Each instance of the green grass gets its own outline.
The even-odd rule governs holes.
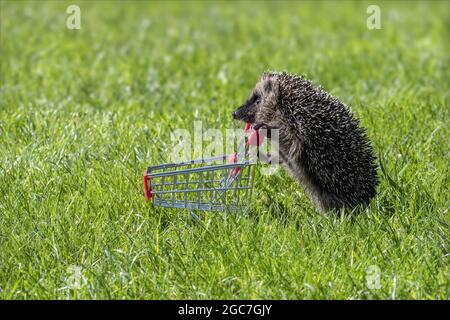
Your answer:
[[[33,2],[1,1],[0,177],[0,299],[182,298],[357,299],[450,299],[450,261],[449,160],[450,3],[443,1],[381,2],[382,30],[366,29],[367,2],[232,2],[139,2],[129,5],[118,2],[49,1]],[[167,161],[172,147],[170,132],[177,127],[192,130],[193,120],[202,120],[204,128],[243,127],[231,119],[231,113],[244,99],[262,71],[269,69],[302,73],[348,104],[366,127],[381,165],[379,193],[368,208],[344,217],[324,216],[315,209],[299,186],[284,171],[272,176],[257,175],[252,205],[248,214],[200,212],[201,222],[189,217],[186,211],[146,207],[142,191],[141,174],[146,166]],[[66,7],[74,2],[81,7],[81,30],[66,30]],[[366,269],[373,264],[381,269],[381,289],[369,289]],[[76,267],[83,277],[78,286],[67,287]]]

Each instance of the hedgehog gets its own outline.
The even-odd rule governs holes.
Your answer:
[[[376,160],[370,142],[364,129],[360,127],[359,120],[351,113],[346,105],[304,77],[290,74],[286,72],[264,72],[244,104],[232,113],[234,119],[250,122],[254,130],[262,128],[262,132],[277,129],[279,138],[277,149],[280,161],[294,179],[302,185],[310,199],[314,201],[322,212],[339,212],[343,209],[351,209],[359,205],[367,205],[371,198],[375,196],[378,183]]]

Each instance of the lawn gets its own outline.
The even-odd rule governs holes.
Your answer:
[[[0,1],[0,19],[0,299],[333,299],[450,299],[449,95],[450,75],[450,1],[377,2],[381,10],[381,30],[369,30],[366,25],[368,2],[327,1],[309,2],[164,2],[142,1],[127,4],[117,1]],[[193,219],[186,211],[146,206],[142,185],[142,171],[149,165],[167,161],[173,146],[170,133],[179,127],[193,132],[193,121],[202,121],[203,128],[239,128],[243,126],[232,119],[231,112],[242,103],[262,72],[266,70],[282,70],[303,74],[349,105],[366,129],[378,158],[380,181],[378,194],[369,207],[341,216],[327,216],[318,212],[299,185],[282,170],[270,177],[257,172],[253,200],[247,213],[197,212],[201,220]],[[75,3],[81,8],[81,30],[66,28],[66,7]]]

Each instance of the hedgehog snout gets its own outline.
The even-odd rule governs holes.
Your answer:
[[[246,115],[245,109],[245,105],[244,105],[235,110],[232,114],[233,118],[236,120],[244,120],[244,119]]]
[[[233,118],[236,120],[241,120],[247,122],[254,122],[254,116],[250,111],[248,106],[245,105],[240,107],[232,113]]]

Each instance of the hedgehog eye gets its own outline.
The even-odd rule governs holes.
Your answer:
[[[259,96],[255,96],[254,101],[255,104],[259,104],[261,100],[261,97]]]

